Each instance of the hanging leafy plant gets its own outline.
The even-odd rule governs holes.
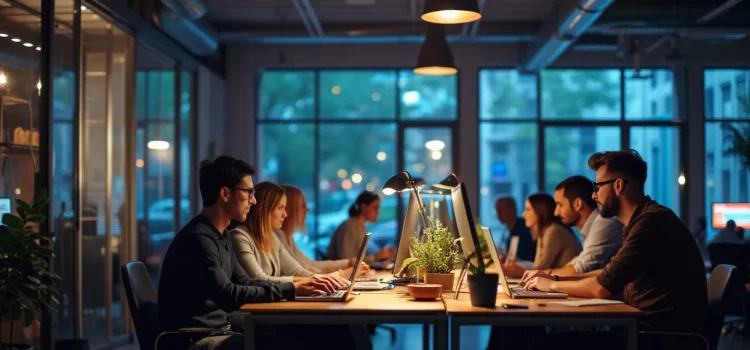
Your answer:
[[[742,127],[736,127],[730,123],[726,122],[722,124],[722,129],[724,132],[724,139],[729,145],[725,150],[725,154],[734,155],[740,158],[745,167],[750,171],[750,123]],[[739,101],[743,108],[745,114],[750,116],[750,100],[746,97],[740,97]]]

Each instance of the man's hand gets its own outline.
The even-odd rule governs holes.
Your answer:
[[[332,294],[337,288],[338,283],[333,283],[333,277],[325,275],[317,275],[310,277],[304,277],[294,282],[293,281],[295,287],[296,295],[303,296],[322,294]]]
[[[552,287],[555,281],[545,278],[536,277],[531,279],[524,285],[524,289],[529,290],[537,290],[545,292],[553,292]]]
[[[503,272],[506,277],[517,278],[522,277],[526,270],[518,263],[512,259],[508,259],[503,265]]]
[[[524,285],[525,284],[530,280],[537,277],[542,278],[549,279],[553,279],[553,277],[545,272],[541,270],[529,270],[524,273],[522,278],[520,284]]]

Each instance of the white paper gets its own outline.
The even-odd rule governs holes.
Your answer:
[[[625,302],[615,300],[601,299],[583,299],[585,300],[567,301],[557,301],[547,302],[550,304],[557,304],[577,307],[588,306],[613,305],[611,304],[622,304]]]
[[[519,237],[517,236],[512,236],[510,240],[510,246],[508,250],[508,254],[507,259],[516,259],[517,252],[519,241]]]

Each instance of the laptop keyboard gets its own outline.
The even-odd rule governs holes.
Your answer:
[[[524,288],[511,288],[512,294],[516,296],[544,296],[548,294],[546,292],[525,290]]]
[[[309,297],[322,298],[340,298],[344,296],[346,292],[347,291],[337,291],[329,295],[323,294],[313,295]]]

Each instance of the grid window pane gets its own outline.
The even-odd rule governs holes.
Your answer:
[[[416,119],[421,120],[431,119],[434,120],[452,120],[457,118],[457,76],[428,76],[418,75],[409,70],[401,70],[399,73],[399,88],[400,118],[412,120]]]
[[[627,120],[671,120],[673,117],[673,106],[674,84],[672,71],[667,69],[647,70],[640,70],[639,75],[634,75],[635,70],[624,70],[625,78],[625,116]]]
[[[315,218],[314,211],[315,205],[314,198],[314,146],[315,128],[314,124],[295,123],[285,124],[261,124],[258,129],[259,151],[259,173],[256,181],[271,181],[278,184],[290,184],[300,188],[305,193],[308,207],[311,211],[307,216],[306,225],[309,232],[314,232]]]
[[[258,115],[260,119],[287,120],[313,119],[315,111],[315,71],[273,71],[264,71],[261,76],[260,89],[260,110]]]
[[[680,214],[680,187],[678,180],[680,173],[680,139],[678,127],[631,127],[630,132],[630,147],[638,151],[641,156],[648,164],[647,179],[645,185],[645,193],[661,204],[670,208],[676,213]]]
[[[595,172],[589,169],[587,163],[589,157],[595,152],[621,149],[620,127],[595,127],[548,127],[544,130],[545,142],[545,191],[552,194],[557,184],[566,178],[575,175],[582,175],[594,180]]]
[[[516,70],[480,70],[479,75],[479,114],[481,120],[494,119],[536,119],[538,115],[537,104],[537,76],[533,74],[521,74]]]
[[[741,158],[733,154],[728,154],[724,152],[731,146],[731,140],[727,138],[728,132],[722,129],[722,122],[707,122],[705,130],[705,181],[705,212],[708,219],[708,240],[710,240],[717,230],[711,230],[711,203],[731,202],[748,203],[750,199],[749,191],[750,183],[750,171]],[[750,122],[736,122],[729,125],[747,136],[750,131]]]
[[[537,142],[537,125],[533,123],[504,124],[484,122],[480,124],[479,168],[480,180],[480,215],[481,225],[491,227],[495,243],[505,242],[508,232],[507,228],[500,223],[495,212],[495,200],[502,196],[509,196],[515,199],[519,216],[523,209],[523,204],[527,196],[538,191],[537,164],[538,155]]]
[[[404,132],[404,161],[405,169],[415,178],[420,178],[424,179],[426,184],[435,184],[441,181],[453,172],[452,159],[452,136],[450,128],[426,128],[407,128]]]
[[[554,69],[541,71],[542,114],[542,118],[546,119],[567,120],[619,120],[621,116],[621,71],[616,69]]]
[[[705,115],[706,119],[748,119],[750,117],[741,104],[740,99],[749,96],[748,91],[747,82],[750,78],[750,69],[743,70],[737,69],[708,69],[704,71],[705,109]]]
[[[396,71],[392,70],[378,71],[371,71],[359,70],[355,71],[337,70],[335,71],[321,71],[319,91],[321,110],[320,119],[396,119]]]
[[[348,219],[348,209],[362,190],[368,190],[379,193],[385,181],[396,173],[396,123],[363,124],[325,123],[320,126],[319,144],[320,152],[318,161],[320,168],[318,188],[319,188],[320,203],[315,203],[319,207],[317,248],[325,251],[330,240],[330,236],[341,223]],[[387,244],[392,243],[397,229],[396,200],[398,196],[388,196],[382,199],[379,220],[368,226],[368,232],[372,232],[371,243],[368,247],[368,252],[376,252]]]

